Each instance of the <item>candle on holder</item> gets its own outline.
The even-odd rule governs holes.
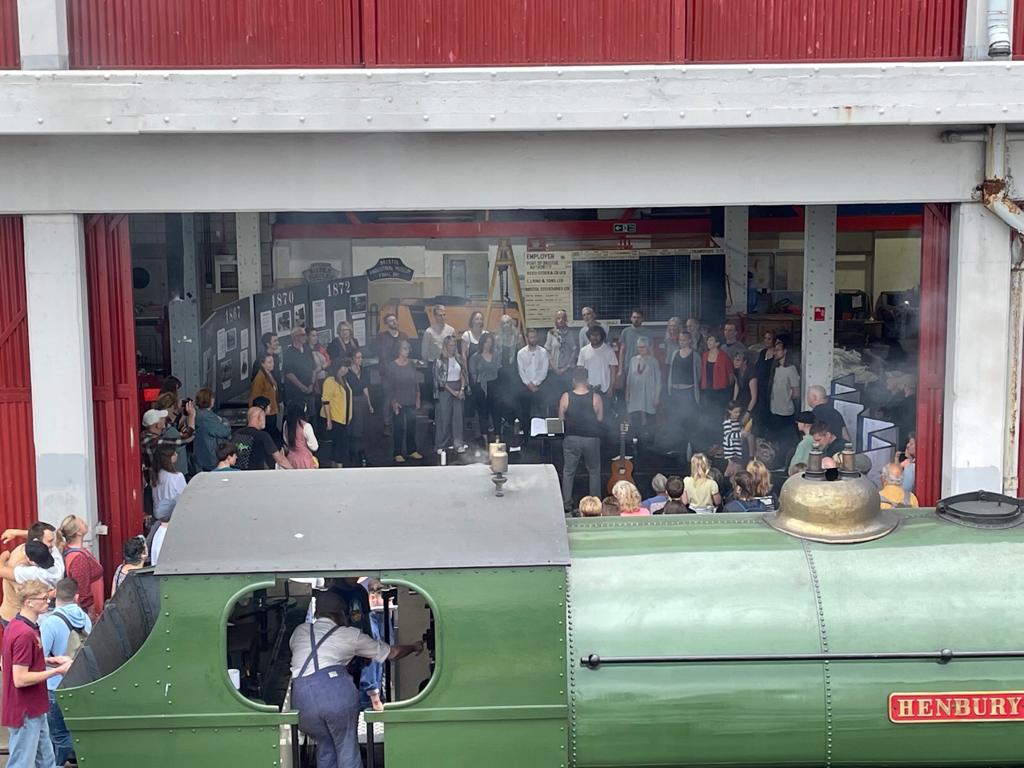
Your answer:
[[[492,452],[490,462],[490,466],[492,473],[501,474],[508,472],[508,455],[502,444],[499,450]]]

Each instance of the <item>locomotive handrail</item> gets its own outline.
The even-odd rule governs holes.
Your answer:
[[[610,665],[633,665],[673,663],[682,664],[721,663],[762,663],[766,662],[785,663],[848,661],[880,661],[921,660],[934,661],[939,664],[945,664],[957,659],[1003,659],[1024,658],[1024,650],[1012,651],[955,651],[948,648],[936,651],[892,652],[837,653],[755,654],[709,655],[619,656],[603,657],[597,654],[590,654],[580,658],[580,666],[593,670]]]

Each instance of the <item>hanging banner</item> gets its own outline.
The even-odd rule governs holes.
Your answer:
[[[368,277],[364,276],[341,278],[309,284],[310,318],[313,327],[319,334],[321,342],[325,345],[329,344],[335,336],[338,324],[343,321],[350,322],[354,337],[361,346],[366,346],[368,334],[372,332],[368,327],[367,306]]]
[[[257,342],[266,333],[276,333],[280,338],[282,347],[287,347],[292,329],[298,326],[307,327],[309,320],[309,285],[304,283],[299,285],[275,290],[259,294],[253,297],[253,307],[255,323],[255,333]]]
[[[202,365],[201,381],[203,386],[213,390],[218,402],[222,404],[238,400],[245,400],[248,395],[253,357],[252,304],[248,297],[219,308],[202,324],[200,330]]]

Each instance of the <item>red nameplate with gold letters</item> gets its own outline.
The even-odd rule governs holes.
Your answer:
[[[888,697],[889,720],[896,724],[913,723],[970,722],[1024,721],[1024,691],[986,691],[982,692],[949,692],[893,693]]]

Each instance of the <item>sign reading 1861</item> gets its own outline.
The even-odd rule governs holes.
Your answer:
[[[365,274],[369,281],[375,281],[387,279],[395,279],[409,281],[413,279],[413,270],[404,264],[400,258],[381,258],[374,266],[366,270]]]
[[[889,720],[894,723],[927,723],[1024,721],[1024,691],[986,691],[982,692],[938,692],[916,693],[892,693],[889,697]]]

